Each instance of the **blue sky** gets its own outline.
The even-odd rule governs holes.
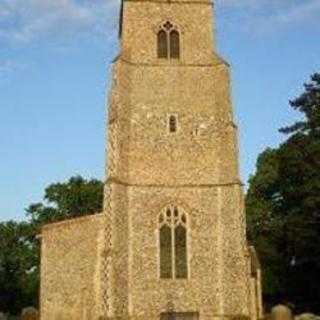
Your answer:
[[[24,210],[31,202],[41,201],[45,186],[53,182],[62,181],[75,174],[102,179],[104,175],[105,149],[105,112],[106,90],[109,84],[110,63],[117,52],[117,36],[118,2],[114,0],[0,0],[0,220],[24,218]],[[218,52],[232,65],[233,98],[236,117],[240,130],[241,168],[242,180],[246,182],[250,174],[254,172],[257,155],[268,146],[276,146],[284,137],[278,133],[277,128],[293,121],[299,116],[288,107],[288,100],[298,95],[302,90],[302,85],[313,72],[320,71],[320,0],[216,0],[216,14],[217,44]]]

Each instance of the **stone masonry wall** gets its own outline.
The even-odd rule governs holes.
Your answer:
[[[124,0],[124,7],[123,28],[121,46],[121,53],[123,58],[134,63],[147,64],[159,64],[166,65],[167,61],[162,61],[157,58],[157,54],[156,35],[159,29],[159,25],[164,22],[170,21],[179,28],[181,35],[181,58],[177,61],[171,61],[171,63],[178,65],[187,63],[195,65],[204,64],[210,64],[212,61],[212,54],[215,42],[212,25],[213,17],[211,2],[205,0],[191,1],[179,1],[171,0],[168,5],[168,1],[152,1],[144,0],[140,1],[130,0],[128,1]]]
[[[109,318],[137,320],[158,320],[161,313],[170,310],[177,312],[198,312],[201,320],[229,318],[236,316],[250,316],[250,279],[246,244],[243,195],[238,170],[237,128],[233,121],[228,65],[213,52],[212,7],[208,1],[141,1],[129,0],[124,2],[123,28],[120,53],[113,68],[113,83],[109,105],[108,192],[109,198],[105,213],[111,217],[112,243],[110,289],[111,290]],[[188,215],[188,254],[189,278],[183,280],[159,279],[158,215],[166,205],[179,205]],[[157,59],[156,35],[160,24],[169,20],[180,32],[181,58],[176,60]],[[178,121],[176,133],[169,133],[168,122],[170,115],[175,115]]]
[[[241,214],[237,215],[238,204],[232,199],[238,199],[239,191],[234,187],[212,188],[208,187],[196,188],[145,188],[129,187],[129,224],[130,228],[129,249],[130,264],[129,273],[129,311],[131,315],[145,319],[158,319],[160,313],[168,310],[168,304],[177,312],[199,312],[201,320],[231,315],[249,315],[248,303],[246,299],[248,286],[244,242],[239,241],[242,230]],[[188,252],[189,278],[184,280],[159,279],[158,214],[169,204],[179,205],[188,215]],[[220,205],[226,201],[228,201],[229,212],[227,216],[233,216],[234,221],[229,220],[228,228],[232,236],[226,231],[224,218],[220,213]],[[229,192],[228,200],[223,197]]]
[[[149,67],[133,66],[119,59],[115,67],[116,81],[111,99],[112,121],[109,127],[109,136],[114,137],[113,148],[109,149],[116,171],[111,168],[110,176],[128,184],[174,185],[228,184],[240,181],[238,175],[237,144],[236,146],[237,129],[233,122],[230,105],[228,68],[221,62],[216,61],[217,65],[205,67]],[[170,134],[168,128],[168,119],[170,115],[176,115],[178,120],[178,129],[176,134]],[[163,168],[166,168],[166,174],[163,174]]]
[[[100,247],[99,242],[102,236],[102,215],[94,215],[58,223],[45,226],[42,231],[41,262],[41,320],[82,320],[97,319],[99,292],[99,252]]]

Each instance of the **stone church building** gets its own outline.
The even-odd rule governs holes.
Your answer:
[[[108,105],[108,153],[104,208],[102,213],[46,226],[42,229],[41,284],[41,320],[48,320],[238,320],[242,319],[255,320],[262,317],[261,284],[260,268],[254,249],[247,244],[243,192],[238,169],[237,127],[233,120],[228,64],[216,54],[213,24],[213,3],[209,0],[123,0],[120,19],[120,53],[114,62],[111,92]]]

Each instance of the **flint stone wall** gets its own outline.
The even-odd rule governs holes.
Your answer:
[[[67,320],[94,319],[97,312],[97,298],[99,290],[98,284],[100,248],[99,243],[103,226],[102,220],[102,215],[94,215],[45,226],[42,231],[41,266],[41,320]]]
[[[200,320],[237,317],[255,317],[250,314],[250,276],[248,263],[243,196],[238,170],[237,128],[233,121],[228,65],[213,52],[212,8],[209,2],[175,1],[124,1],[121,52],[114,66],[109,109],[108,186],[109,196],[106,200],[106,214],[111,214],[111,241],[113,248],[112,264],[109,276],[109,317],[156,320],[170,308],[176,312],[198,312]],[[158,214],[169,204],[180,206],[188,215],[188,251],[189,279],[169,280],[159,279]],[[181,58],[175,61],[157,59],[157,31],[160,24],[169,19],[178,29],[181,35]],[[171,134],[168,129],[169,115],[175,115],[178,120],[176,134]]]

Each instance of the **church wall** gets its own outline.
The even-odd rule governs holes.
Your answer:
[[[224,266],[222,274],[223,300],[223,307],[224,313],[230,315],[249,314],[249,281],[247,265],[247,249],[245,220],[244,209],[244,200],[242,190],[242,186],[235,185],[230,188],[220,188],[220,207],[222,239]]]
[[[125,318],[128,313],[128,302],[129,282],[128,272],[129,254],[128,239],[130,238],[129,233],[128,208],[128,203],[127,188],[124,186],[110,182],[108,182],[107,186],[109,198],[104,200],[107,202],[106,209],[106,214],[110,223],[110,231],[111,250],[107,252],[110,255],[112,264],[111,265],[109,277],[107,284],[109,288],[108,293],[108,303],[109,307],[107,311],[107,316],[112,317],[116,316]]]
[[[235,187],[165,188],[127,187],[129,200],[129,219],[128,223],[130,232],[129,239],[129,283],[128,310],[133,319],[159,319],[159,313],[172,309],[176,312],[200,312],[200,320],[212,319],[216,317],[239,315],[249,315],[247,296],[246,275],[246,260],[242,246],[243,242],[238,245],[239,239],[243,239],[243,224],[239,223],[240,215],[231,219],[229,216],[236,215],[235,209],[239,209],[239,202],[230,203],[228,212],[220,210],[221,203],[226,201],[224,194],[234,195],[227,200],[233,202],[237,197],[238,192]],[[162,209],[169,204],[174,204],[183,208],[188,213],[188,251],[189,279],[169,280],[159,278],[158,217]],[[228,219],[230,231],[226,233],[222,226],[226,221]],[[226,215],[230,218],[222,217],[221,213]],[[230,250],[230,246],[237,247]]]
[[[256,299],[257,301],[257,309],[258,319],[262,319],[263,317],[264,312],[263,308],[263,304],[262,283],[262,272],[260,267],[257,271],[256,283],[257,291]]]
[[[262,284],[261,269],[260,262],[254,247],[250,246],[248,249],[248,266],[250,281],[249,291],[250,295],[250,303],[251,319],[253,320],[262,319],[263,317],[262,289]]]
[[[257,297],[257,289],[256,280],[254,277],[250,277],[250,297],[251,307],[251,319],[253,320],[257,320],[258,318],[258,314]]]
[[[115,177],[121,181],[132,184],[175,185],[227,184],[238,181],[237,149],[236,140],[237,129],[233,122],[229,93],[229,84],[228,68],[223,64],[216,61],[216,66],[200,67],[141,67],[133,66],[119,59],[115,68],[117,81],[110,100],[112,112],[115,116],[109,134],[116,137],[117,144],[113,143],[114,148],[110,148],[110,157],[114,159],[115,170],[110,167],[111,171],[110,176]],[[170,115],[177,115],[177,132],[173,134],[168,131],[168,119]],[[163,174],[163,168],[166,168],[166,175]]]
[[[130,137],[130,122],[125,120],[129,117],[130,109],[126,106],[129,106],[131,86],[131,69],[125,64],[117,63],[113,65],[112,92],[109,97],[108,114],[108,146],[107,150],[108,164],[106,168],[106,175],[110,177],[116,177],[124,181],[128,181],[128,159],[127,155],[129,146],[127,142]]]
[[[193,3],[189,1],[172,2],[168,6],[168,2],[134,1],[124,1],[124,21],[122,37],[122,54],[124,58],[136,63],[160,63],[157,54],[156,35],[161,24],[169,20],[178,27],[182,35],[181,41],[182,53],[181,58],[178,64],[182,63],[195,64],[207,64],[212,62],[213,50],[214,45],[212,25],[212,8],[209,2],[200,4],[195,2]],[[164,60],[163,64],[168,63]]]
[[[109,119],[109,185],[119,197],[110,203],[117,207],[111,210],[122,216],[114,220],[114,245],[117,249],[112,257],[115,266],[113,286],[118,294],[111,298],[114,308],[110,315],[133,319],[159,319],[159,313],[171,310],[178,312],[200,312],[200,320],[228,318],[241,315],[250,316],[250,288],[246,250],[243,194],[239,183],[238,164],[237,128],[233,121],[230,91],[229,67],[212,50],[212,8],[206,3],[186,2],[147,1],[125,1],[120,54],[114,65],[114,80],[110,100],[111,123]],[[186,280],[159,280],[158,241],[158,214],[168,203],[183,207],[189,214],[189,226],[188,230],[190,279]],[[157,59],[157,34],[160,23],[170,20],[180,32],[181,55],[179,60]],[[168,120],[171,114],[177,117],[177,133],[169,133]]]
[[[100,242],[102,238],[102,215],[94,215],[45,226],[42,230],[41,241],[41,320],[85,320],[94,319],[96,315],[98,299],[99,269],[99,254]]]

